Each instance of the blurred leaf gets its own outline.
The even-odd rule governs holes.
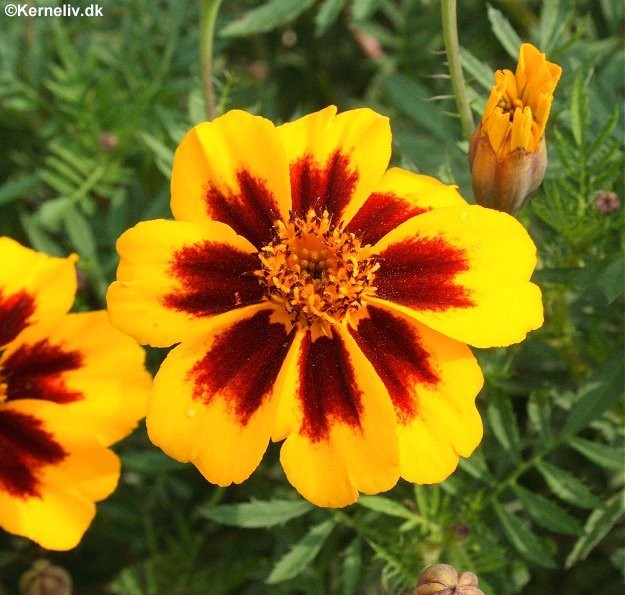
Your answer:
[[[530,395],[527,406],[527,413],[529,421],[534,430],[538,433],[541,438],[546,439],[549,437],[551,430],[550,426],[552,399],[550,395],[540,391],[530,393]]]
[[[509,511],[499,503],[495,502],[493,507],[504,532],[516,551],[526,560],[544,568],[555,568],[556,566],[551,555],[543,546],[536,536],[516,515]]]
[[[317,36],[321,37],[326,31],[337,19],[347,0],[324,0],[321,5],[315,16],[315,31]]]
[[[371,496],[363,495],[358,498],[357,504],[369,509],[391,516],[408,519],[412,519],[416,516],[414,512],[411,511],[403,505],[389,498],[381,496]]]
[[[463,69],[486,91],[490,92],[491,89],[494,85],[494,72],[492,68],[477,58],[470,52],[464,48],[461,48],[461,53]]]
[[[487,9],[488,19],[491,25],[491,29],[507,53],[516,61],[519,55],[519,52],[522,41],[509,22],[501,12],[488,4]]]
[[[523,504],[525,509],[532,518],[539,524],[549,530],[562,534],[579,536],[582,532],[582,528],[578,521],[562,508],[544,496],[532,492],[519,485],[516,485],[512,488]]]
[[[496,438],[503,448],[516,461],[521,460],[520,445],[520,439],[516,416],[514,412],[509,398],[504,395],[497,394],[490,397],[488,404],[487,413],[491,428]]]
[[[125,471],[132,471],[147,475],[154,475],[160,473],[177,471],[185,467],[185,465],[157,450],[137,450],[123,453],[122,457],[123,467]]]
[[[69,204],[63,213],[63,220],[70,242],[82,258],[89,259],[96,259],[96,244],[92,229],[87,220],[73,205]]]
[[[292,0],[269,0],[268,2],[247,12],[240,18],[224,27],[220,32],[220,36],[231,37],[240,37],[260,33],[265,33],[292,21],[315,3],[315,0],[300,0],[296,2]]]
[[[169,179],[171,175],[171,171],[173,166],[174,150],[153,136],[143,131],[139,136],[151,150],[154,154],[156,165],[166,178]]]
[[[41,181],[37,173],[28,175],[24,175],[16,179],[5,182],[0,188],[0,206],[15,200],[22,199],[29,193],[36,189],[41,183]]]
[[[291,550],[281,558],[275,566],[266,580],[267,584],[276,584],[293,578],[301,573],[315,558],[332,531],[335,525],[333,520],[329,519],[311,528],[307,534],[297,543],[293,546]]]
[[[254,501],[247,503],[222,505],[214,508],[199,508],[198,513],[204,518],[226,525],[248,528],[265,528],[283,524],[289,520],[304,515],[314,507],[305,500],[271,500],[269,501]]]
[[[579,397],[570,411],[567,419],[562,430],[562,435],[572,435],[585,428],[607,410],[622,401],[624,390],[623,363],[625,359],[625,355],[622,349],[615,351],[589,379],[580,391]]]
[[[594,463],[606,469],[620,471],[624,470],[625,452],[623,449],[576,437],[571,437],[567,439],[567,443],[578,452]]]
[[[357,592],[358,587],[363,570],[362,557],[362,539],[356,536],[345,549],[341,577],[341,591],[342,595],[352,595]]]
[[[551,0],[542,4],[542,8],[538,32],[539,36],[538,43],[538,48],[549,56],[556,46],[556,44],[561,43],[561,35],[566,25],[571,13],[570,9],[567,3],[560,0]]]
[[[538,470],[553,493],[565,502],[581,508],[595,508],[601,505],[601,501],[583,482],[572,475],[568,472],[545,461],[541,461],[536,464],[536,469]]]
[[[352,0],[351,7],[351,14],[354,21],[363,21],[370,18],[379,7],[382,1],[383,0]]]
[[[625,255],[620,255],[607,265],[599,277],[598,282],[604,292],[609,303],[613,302],[614,300],[625,292]]]
[[[21,217],[22,225],[28,237],[31,246],[36,250],[52,256],[66,256],[64,249],[49,235],[40,227],[35,218],[24,213]]]
[[[572,91],[570,108],[571,124],[571,131],[578,147],[582,147],[585,139],[585,132],[588,126],[589,114],[589,103],[587,90],[583,72],[579,71],[576,76]]]
[[[586,558],[588,555],[610,530],[623,515],[625,511],[625,499],[623,493],[618,493],[605,505],[594,511],[590,514],[584,528],[584,533],[575,544],[565,563],[565,568],[570,568],[577,562]]]

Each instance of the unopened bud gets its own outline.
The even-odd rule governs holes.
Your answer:
[[[601,212],[605,214],[610,214],[620,210],[621,202],[619,196],[615,192],[607,191],[600,191],[595,197],[595,207]]]
[[[64,568],[54,565],[48,560],[42,559],[35,561],[30,569],[25,572],[21,577],[19,581],[19,587],[21,595],[71,595],[72,591],[72,580],[70,575]]]
[[[478,580],[476,575],[471,572],[464,572],[459,575],[457,571],[453,566],[446,564],[436,564],[425,569],[420,575],[415,589],[412,591],[412,595],[484,595],[482,591],[478,588]]]
[[[112,151],[118,147],[119,141],[118,137],[114,134],[109,132],[105,132],[101,134],[99,139],[99,143],[102,150],[108,152]]]

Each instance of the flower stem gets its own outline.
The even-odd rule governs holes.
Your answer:
[[[208,120],[212,120],[215,116],[215,93],[213,83],[213,48],[214,34],[217,14],[222,0],[203,0],[201,5],[200,22],[200,60],[203,92],[205,104],[205,112]]]
[[[451,78],[453,91],[458,111],[460,116],[463,136],[467,139],[471,138],[474,128],[473,117],[466,92],[464,78],[462,69],[458,36],[457,28],[456,5],[456,0],[442,0],[441,7],[444,41],[449,70]]]

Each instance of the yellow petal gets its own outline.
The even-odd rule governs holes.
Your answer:
[[[373,244],[390,231],[411,217],[436,208],[467,204],[454,186],[447,185],[432,177],[397,168],[391,168],[386,172],[378,185],[346,227],[347,231],[354,233],[362,240],[363,244]]]
[[[147,423],[150,439],[172,457],[183,462],[191,461],[210,482],[223,486],[245,481],[258,465],[267,447],[273,424],[277,403],[274,386],[294,335],[280,323],[272,321],[272,310],[265,309],[227,325],[215,324],[201,340],[186,342],[174,349],[165,360],[155,378],[153,394],[149,404]]]
[[[0,237],[0,305],[0,348],[12,340],[29,324],[58,317],[67,312],[72,306],[76,290],[75,255],[65,258],[57,258],[25,248],[10,238]]]
[[[58,445],[65,454],[62,458],[47,463],[30,453],[28,441],[19,447],[13,442],[14,461],[27,463],[30,468],[36,460],[41,462],[35,468],[35,485],[36,495],[20,494],[7,489],[6,477],[0,476],[0,526],[12,533],[32,539],[46,549],[63,550],[71,549],[77,545],[91,522],[95,513],[94,503],[107,497],[116,487],[119,477],[120,467],[119,460],[113,452],[103,447],[93,434],[94,428],[86,425],[60,405],[48,402],[31,400],[22,400],[6,403],[0,409],[0,417],[8,413],[28,419],[34,429],[37,425],[49,436],[50,444]],[[34,436],[32,431],[25,436]]]
[[[480,347],[501,346],[521,341],[529,331],[540,327],[544,319],[540,289],[528,281],[536,264],[536,249],[524,227],[509,215],[469,204],[465,207],[452,207],[437,209],[411,219],[383,238],[373,248],[379,255],[380,268],[376,274],[377,298],[370,298],[371,304],[381,299],[393,304],[400,310],[451,338]]]
[[[367,108],[352,110],[336,115],[336,108],[332,106],[277,128],[289,160],[293,210],[304,215],[311,207],[319,213],[326,209],[336,221],[349,220],[362,205],[386,170],[391,155],[391,133],[388,119]]]
[[[234,109],[211,122],[202,123],[191,130],[184,138],[175,153],[171,186],[172,195],[171,206],[175,218],[179,220],[198,221],[209,219],[225,223],[258,247],[271,239],[272,226],[277,218],[287,219],[291,207],[288,162],[274,126],[269,120]]]
[[[197,336],[212,317],[259,302],[263,296],[261,287],[253,273],[259,266],[256,250],[249,242],[222,223],[208,222],[197,224],[190,222],[157,220],[141,223],[124,233],[116,243],[121,259],[117,274],[117,281],[110,286],[107,297],[109,314],[113,325],[143,343],[161,347],[165,347],[191,336]]]

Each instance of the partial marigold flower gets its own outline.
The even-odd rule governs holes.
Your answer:
[[[456,467],[460,456],[469,456],[481,440],[482,424],[474,402],[484,379],[467,343],[482,347],[520,342],[528,331],[542,325],[541,291],[529,280],[536,262],[535,247],[524,228],[511,216],[466,203],[452,185],[396,168],[388,169],[392,138],[388,119],[366,108],[338,114],[333,106],[281,126],[241,111],[233,111],[191,130],[179,145],[174,158],[171,205],[175,220],[144,221],[121,235],[116,246],[121,257],[116,280],[108,291],[111,322],[141,342],[162,347],[178,344],[168,355],[156,376],[146,419],[150,439],[178,461],[192,461],[209,481],[224,486],[245,481],[259,464],[270,441],[283,441],[280,458],[288,480],[306,498],[319,506],[343,506],[355,502],[360,491],[371,495],[392,488],[400,476],[414,483],[442,482]]]
[[[95,515],[95,503],[111,494],[117,485],[120,469],[119,458],[107,447],[130,433],[145,413],[151,379],[144,367],[144,350],[133,340],[110,325],[105,311],[69,314],[76,289],[75,257],[53,258],[26,248],[6,237],[0,237],[0,362],[0,527],[11,533],[29,538],[48,549],[65,550],[77,545]]]
[[[478,204],[506,212],[514,212],[540,186],[547,166],[547,155],[545,137],[545,129],[552,103],[554,91],[562,72],[561,67],[546,60],[545,55],[532,45],[524,42],[521,47],[515,75],[509,70],[495,71],[495,84],[486,105],[482,119],[471,139],[469,153],[474,195]]]

